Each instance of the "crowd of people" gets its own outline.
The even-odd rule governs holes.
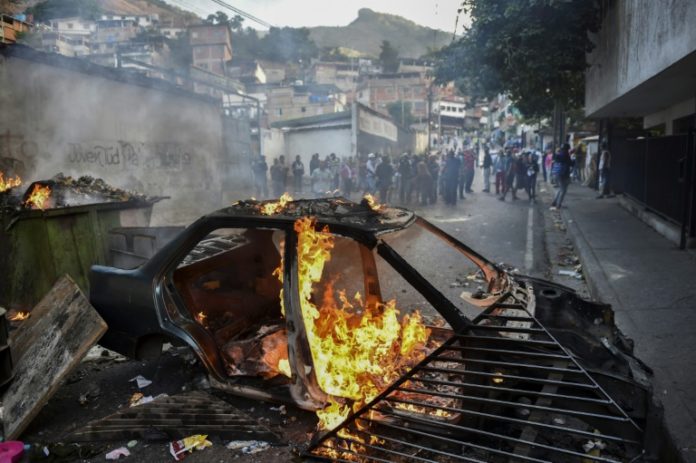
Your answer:
[[[585,181],[585,153],[581,146],[571,150],[570,145],[564,144],[557,151],[549,147],[544,153],[531,149],[524,149],[513,144],[495,152],[485,146],[455,140],[429,155],[406,153],[395,155],[377,153],[359,154],[355,156],[339,157],[333,152],[322,159],[318,153],[313,154],[307,167],[299,154],[290,165],[282,155],[274,159],[269,167],[264,156],[259,156],[252,165],[257,198],[279,197],[285,192],[291,192],[298,198],[342,196],[350,199],[354,195],[373,194],[380,202],[427,206],[434,204],[441,198],[445,205],[453,206],[468,193],[473,193],[472,187],[477,169],[481,168],[483,177],[483,192],[491,193],[491,176],[494,183],[495,193],[501,201],[518,199],[518,192],[525,191],[528,201],[536,202],[538,178],[540,171],[544,182],[550,182],[557,187],[552,208],[561,208],[571,180]],[[598,164],[600,191],[604,196],[608,182],[610,156],[604,146]],[[267,184],[270,175],[270,192]]]
[[[341,158],[332,153],[322,159],[317,152],[311,158],[307,167],[299,154],[290,165],[282,155],[272,160],[270,168],[264,156],[259,156],[252,165],[256,197],[261,198],[278,197],[287,191],[299,197],[315,197],[342,196],[349,198],[356,194],[363,195],[368,193],[376,196],[379,202],[428,205],[436,203],[441,196],[446,204],[456,205],[457,198],[463,199],[466,192],[471,193],[477,162],[474,148],[457,146],[429,156],[409,153],[393,156],[377,153],[362,154]]]

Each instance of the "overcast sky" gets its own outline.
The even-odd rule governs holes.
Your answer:
[[[453,31],[458,8],[462,0],[365,0],[351,1],[323,0],[223,0],[228,4],[245,11],[275,26],[309,27],[321,25],[328,26],[341,26],[346,25],[355,19],[360,8],[366,7],[375,11],[400,15],[419,24],[449,32]],[[169,3],[205,16],[219,10],[224,11],[230,15],[235,14],[210,0],[165,0]],[[262,27],[246,19],[244,25],[261,29]],[[457,30],[461,33],[461,20]]]

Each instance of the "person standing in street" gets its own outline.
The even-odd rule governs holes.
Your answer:
[[[464,173],[465,189],[466,193],[473,193],[472,186],[475,174],[476,162],[475,154],[473,150],[469,148],[464,150],[463,157],[463,167]]]
[[[465,191],[466,179],[464,156],[463,151],[458,151],[455,156],[459,162],[460,167],[458,181],[458,187],[459,199],[461,200],[465,199],[464,192]]]
[[[575,158],[573,172],[574,170],[574,176],[577,181],[581,183],[585,182],[585,177],[584,173],[586,161],[586,155],[587,151],[585,146],[583,143],[579,143],[575,149]]]
[[[310,161],[309,165],[310,175],[311,176],[315,170],[319,167],[320,162],[319,155],[318,153],[314,153],[311,158]]]
[[[415,185],[417,193],[417,201],[420,201],[420,206],[427,206],[429,202],[432,189],[433,180],[425,162],[421,161],[417,163],[417,171],[415,179]]]
[[[537,155],[534,153],[527,152],[525,156],[526,168],[526,183],[525,187],[530,203],[536,202],[536,193],[537,177],[539,170],[539,165]]]
[[[341,188],[342,193],[346,198],[350,198],[353,188],[353,172],[351,168],[352,157],[347,160],[342,160],[340,168]]]
[[[336,190],[339,189],[340,176],[339,175],[340,166],[340,162],[335,153],[331,152],[329,156],[328,161],[328,167],[332,174],[332,190]]]
[[[427,160],[427,167],[432,179],[430,192],[429,199],[429,203],[434,205],[437,201],[438,187],[439,176],[440,172],[440,166],[437,155],[430,155]]]
[[[456,205],[457,199],[457,185],[459,178],[461,166],[460,160],[455,156],[454,151],[449,151],[445,161],[445,166],[442,174],[444,182],[444,202],[448,205]]]
[[[500,195],[504,191],[505,185],[505,173],[506,163],[507,151],[503,151],[498,153],[495,164],[495,185],[496,195]]]
[[[394,170],[391,164],[391,162],[388,156],[384,155],[376,169],[377,187],[379,191],[379,201],[383,203],[388,201],[388,196],[389,190],[392,184],[392,180],[394,175]]]
[[[611,160],[611,154],[607,147],[606,142],[602,142],[602,151],[599,158],[598,168],[599,174],[599,193],[598,200],[610,195],[610,188],[609,181],[610,183]]]
[[[290,168],[286,164],[285,155],[279,156],[280,179],[281,187],[281,194],[287,191],[287,181]]]
[[[570,175],[572,166],[572,162],[569,154],[570,146],[566,143],[554,157],[553,162],[552,173],[556,180],[558,187],[557,192],[551,206],[552,210],[556,208],[561,208],[565,196],[570,182]]]
[[[482,166],[484,181],[484,185],[483,192],[490,193],[490,179],[492,163],[492,159],[488,148],[486,146],[485,150]]]
[[[551,173],[553,158],[553,148],[548,148],[544,154],[542,165],[543,170],[544,182],[548,182],[550,180],[553,184],[553,179],[551,178],[552,174]]]
[[[272,161],[273,163],[270,169],[270,174],[272,186],[272,192],[274,197],[278,198],[282,195],[283,191],[282,178],[282,172],[278,157]]]
[[[412,169],[410,156],[406,153],[404,153],[399,160],[398,173],[400,177],[399,194],[399,200],[401,204],[408,204],[411,198],[412,182],[412,175],[413,169]]]
[[[332,174],[328,168],[326,160],[319,162],[319,167],[311,174],[312,180],[312,190],[316,198],[317,197],[322,197],[327,196],[330,192],[333,180]]]
[[[504,177],[503,187],[502,194],[498,199],[502,201],[505,201],[508,192],[512,190],[514,184],[515,176],[515,164],[512,151],[506,151],[503,159]],[[513,199],[517,199],[514,190],[512,192]]]
[[[512,196],[514,200],[518,199],[517,192],[519,190],[527,190],[527,162],[524,153],[518,152],[514,160],[514,167],[515,177],[514,186],[512,190]]]
[[[366,164],[366,186],[365,193],[368,193],[374,195],[376,191],[377,177],[377,161],[376,157],[374,153],[369,153],[368,158]]]
[[[305,168],[300,156],[298,154],[295,160],[292,165],[292,169],[294,182],[294,191],[297,195],[297,193],[302,193],[303,189],[303,177],[305,173]]]

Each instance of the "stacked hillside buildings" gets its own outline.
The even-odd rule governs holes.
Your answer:
[[[485,106],[472,104],[457,95],[453,85],[443,86],[435,85],[432,76],[432,62],[404,58],[395,73],[384,73],[378,61],[365,58],[354,58],[344,61],[314,60],[300,68],[297,63],[273,63],[261,60],[243,61],[234,58],[234,40],[230,28],[224,24],[187,24],[161,20],[157,14],[140,15],[105,14],[95,19],[75,17],[54,19],[47,23],[33,25],[33,45],[47,51],[167,81],[191,91],[219,99],[225,114],[249,118],[253,132],[260,145],[266,140],[281,140],[283,129],[296,129],[303,120],[340,113],[346,114],[359,104],[369,116],[390,120],[395,105],[411,110],[410,127],[403,116],[393,121],[401,132],[418,132],[421,138],[430,133],[432,144],[445,135],[483,132],[491,123]],[[3,30],[29,31],[29,22],[3,16]],[[282,144],[269,143],[270,155],[285,150]],[[430,144],[426,141],[414,145],[413,149],[425,149]],[[182,48],[191,54],[187,57],[180,56]]]

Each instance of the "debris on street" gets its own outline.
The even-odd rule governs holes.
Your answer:
[[[139,389],[143,389],[151,385],[152,381],[147,379],[141,375],[139,375],[135,377],[130,379],[129,381],[135,381]]]
[[[252,454],[264,451],[271,447],[270,443],[263,441],[248,440],[244,441],[230,441],[226,446],[227,449],[234,450],[240,450],[244,454]]]
[[[577,279],[581,279],[583,278],[582,274],[577,271],[573,270],[559,270],[559,275],[571,277]]]
[[[184,459],[187,455],[195,450],[202,450],[213,445],[207,438],[207,435],[199,435],[192,435],[180,440],[175,441],[170,443],[169,448],[171,454],[177,462]]]
[[[130,456],[131,454],[128,448],[122,447],[121,447],[111,451],[106,454],[106,460],[119,460],[121,456],[126,457]]]

